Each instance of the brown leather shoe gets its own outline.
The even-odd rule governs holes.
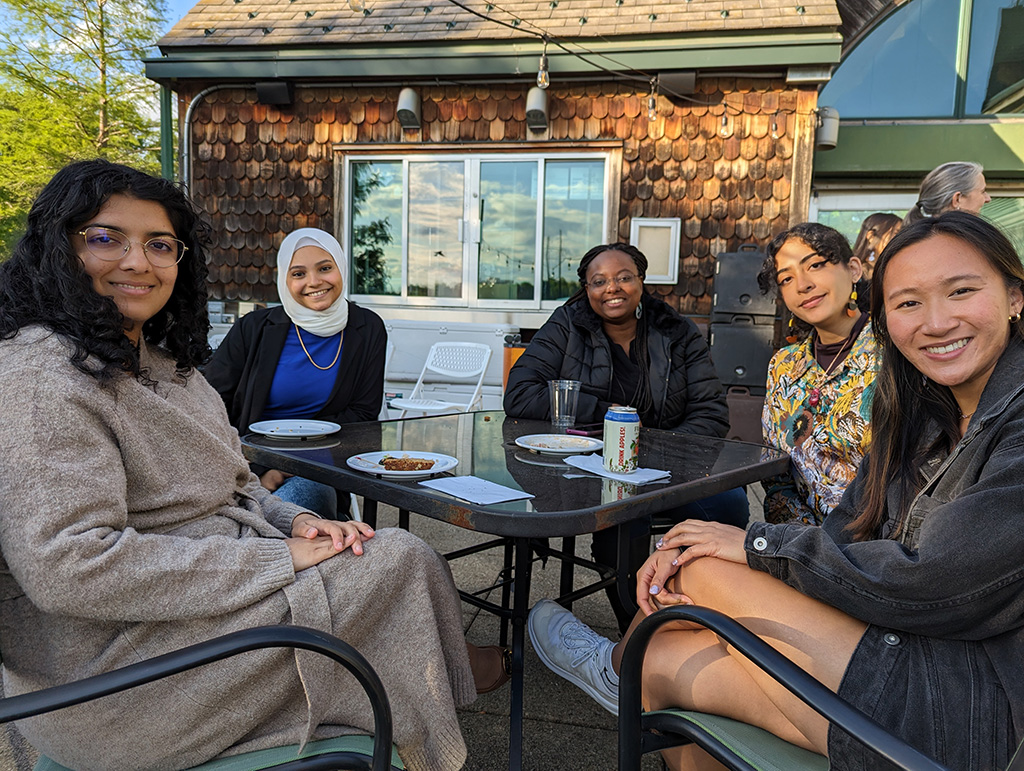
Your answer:
[[[496,690],[508,682],[511,676],[512,662],[512,653],[510,648],[494,645],[489,646],[479,646],[478,650],[483,651],[493,650],[499,652],[501,663],[501,670],[496,678],[490,683],[482,687],[478,683],[477,688],[477,695],[485,694]]]

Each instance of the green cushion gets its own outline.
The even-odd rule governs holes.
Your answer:
[[[219,759],[195,767],[190,771],[257,771],[273,767],[298,758],[298,744],[251,752]],[[311,742],[306,745],[302,757],[324,754],[328,752],[342,751],[357,752],[368,757],[372,756],[373,748],[373,737],[362,735],[348,735],[326,740]],[[35,767],[35,771],[70,771],[64,767],[41,755]],[[405,768],[396,752],[393,748],[391,763],[394,768],[401,769]]]
[[[826,757],[791,744],[758,727],[720,716],[679,710],[663,710],[644,714],[669,715],[680,718],[700,727],[704,732],[715,738],[741,758],[761,771],[827,771],[829,763]]]

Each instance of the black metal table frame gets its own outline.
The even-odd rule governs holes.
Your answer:
[[[534,553],[531,540],[548,537],[564,538],[562,552],[552,552],[563,560],[559,601],[566,604],[615,583],[622,598],[635,605],[635,599],[628,594],[625,572],[610,567],[602,574],[601,566],[568,554],[574,536],[594,532],[599,528],[567,532],[548,532],[522,535],[494,522],[489,532],[500,537],[444,556],[453,558],[489,548],[504,547],[504,567],[512,566],[513,578],[502,581],[502,604],[498,605],[460,590],[461,597],[470,604],[496,614],[502,619],[501,645],[507,644],[507,622],[512,626],[512,667],[510,709],[509,770],[516,771],[522,768],[525,636]],[[377,501],[397,507],[403,514],[402,524],[407,524],[409,511],[473,530],[474,514],[488,513],[488,507],[469,504],[413,482],[381,478],[339,465],[326,466],[305,460],[295,452],[250,443],[250,436],[243,436],[243,450],[250,461],[327,484],[347,493],[364,496],[364,519],[372,524],[376,520]],[[756,464],[687,483],[668,504],[643,493],[630,499],[594,507],[596,511],[616,511],[617,516],[603,526],[626,525],[662,510],[754,482],[771,475],[782,473],[788,464],[788,456],[781,455]],[[598,570],[601,579],[572,592],[572,567],[577,564]],[[617,542],[617,564],[626,564],[630,539],[629,528],[619,526]],[[408,418],[403,421],[438,420],[440,416],[424,418]],[[531,421],[539,428],[549,425],[541,421]],[[726,443],[730,440],[706,440]]]

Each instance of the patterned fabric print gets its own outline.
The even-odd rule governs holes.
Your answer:
[[[796,520],[818,526],[838,503],[866,453],[870,442],[870,414],[875,380],[881,357],[869,322],[861,332],[848,355],[825,381],[825,372],[812,355],[811,338],[781,349],[774,355],[769,368],[766,399],[762,417],[764,443],[789,453],[792,460],[790,474],[763,480],[765,521],[778,523]],[[820,388],[820,404],[812,408],[808,402],[810,390]]]

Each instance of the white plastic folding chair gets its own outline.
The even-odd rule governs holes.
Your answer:
[[[399,417],[404,418],[408,412],[427,414],[437,414],[447,412],[469,412],[482,403],[482,389],[484,376],[491,356],[491,347],[481,343],[455,342],[440,342],[431,346],[419,378],[409,397],[392,399],[391,406],[402,411]],[[445,378],[442,382],[449,383],[454,378],[466,380],[476,378],[475,387],[468,401],[464,402],[424,398],[424,384],[439,382],[435,379],[428,381],[427,375],[436,375]]]

